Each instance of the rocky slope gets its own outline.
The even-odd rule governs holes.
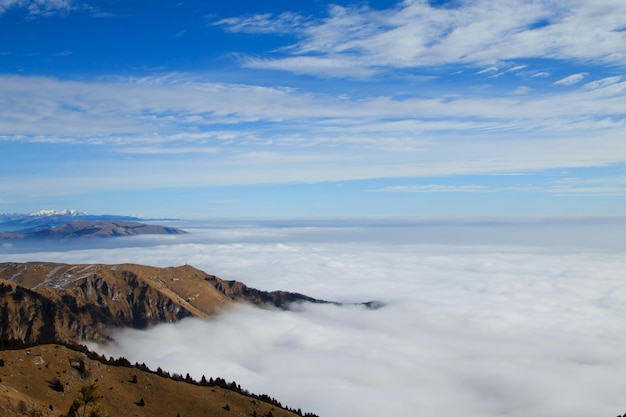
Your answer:
[[[198,317],[205,318],[237,303],[250,303],[261,307],[284,308],[295,302],[324,302],[300,294],[281,291],[267,292],[250,288],[236,281],[226,281],[187,265],[178,267],[161,268],[132,264],[111,265],[95,264],[72,265],[42,262],[0,263],[0,338],[4,340],[14,339],[31,342],[45,340],[75,341],[84,340],[102,341],[107,339],[106,329],[111,326],[141,328],[164,322],[174,322],[186,317]]]

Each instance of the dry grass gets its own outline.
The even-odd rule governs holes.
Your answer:
[[[227,389],[213,386],[200,386],[164,377],[137,369],[103,364],[99,361],[90,359],[83,353],[72,350],[62,345],[48,344],[25,349],[0,351],[0,360],[5,363],[0,368],[0,415],[8,417],[17,416],[19,408],[43,406],[50,416],[56,417],[67,412],[79,389],[91,381],[97,381],[98,391],[103,397],[99,403],[112,417],[220,417],[263,416],[270,412],[277,417],[296,417],[296,414]],[[52,388],[57,378],[63,386],[63,393]],[[81,373],[76,365],[80,360],[84,361],[86,372]],[[142,398],[145,406],[137,405]]]

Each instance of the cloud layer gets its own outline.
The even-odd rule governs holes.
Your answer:
[[[618,18],[626,13],[626,6],[620,0],[606,1],[601,3],[585,0],[548,1],[544,0],[499,2],[492,0],[447,2],[441,6],[422,0],[407,0],[387,9],[375,9],[364,6],[329,6],[328,17],[311,19],[289,13],[272,16],[266,14],[228,18],[212,23],[236,32],[265,34],[270,33],[283,34],[287,28],[300,39],[282,50],[286,56],[279,58],[248,58],[245,64],[251,67],[275,69],[326,76],[351,77],[370,77],[390,69],[415,68],[461,63],[476,66],[500,65],[511,68],[516,60],[539,58],[623,65],[626,61],[622,46],[626,41],[623,21]]]
[[[12,195],[48,193],[54,195],[99,191],[172,187],[199,187],[241,184],[342,181],[381,178],[420,177],[530,171],[576,167],[601,167],[626,161],[626,149],[622,140],[625,82],[618,76],[599,78],[564,93],[560,84],[549,93],[486,97],[480,94],[426,95],[396,98],[375,95],[361,98],[330,94],[311,94],[286,88],[205,82],[180,73],[162,77],[86,82],[66,81],[43,77],[0,76],[0,103],[7,109],[0,117],[1,140],[20,157],[0,169],[4,192]],[[58,148],[56,160],[44,158],[48,153],[27,151],[35,147]],[[32,175],[46,165],[46,177]]]
[[[498,246],[431,244],[420,241],[419,227],[403,234],[404,227],[386,227],[350,228],[219,228],[186,236],[152,240],[151,247],[139,247],[148,240],[137,239],[136,247],[1,256],[12,260],[29,259],[75,262],[134,262],[164,265],[188,263],[228,279],[238,279],[258,288],[292,290],[323,298],[349,302],[376,299],[387,303],[383,309],[305,305],[292,312],[262,311],[247,307],[237,308],[209,321],[189,320],[144,331],[127,330],[113,333],[118,343],[100,350],[182,374],[218,376],[233,380],[250,390],[275,396],[282,402],[329,417],[347,416],[409,415],[534,417],[612,415],[623,411],[626,367],[624,317],[626,300],[623,282],[626,264],[623,250],[583,250],[561,245],[546,247],[510,245]],[[449,241],[462,241],[465,233],[486,233],[495,236],[534,226],[492,230],[492,226],[452,227]],[[422,227],[432,244],[445,228],[430,233]],[[548,230],[546,234],[565,233],[566,227]],[[563,240],[586,238],[582,233]]]

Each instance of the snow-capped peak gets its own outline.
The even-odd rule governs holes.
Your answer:
[[[66,209],[62,210],[47,210],[43,209],[45,210],[40,210],[36,212],[29,213],[29,216],[37,217],[50,216],[58,215],[67,216],[72,216],[85,215],[88,213],[79,212],[75,210],[70,210]]]

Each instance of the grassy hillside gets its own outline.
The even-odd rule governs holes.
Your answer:
[[[216,382],[209,377],[201,382],[192,381],[188,376],[158,374],[143,367],[132,366],[123,360],[109,361],[98,359],[96,355],[58,344],[44,344],[26,348],[0,351],[0,415],[8,417],[19,416],[35,409],[43,410],[45,416],[56,417],[67,414],[72,402],[76,399],[81,388],[95,382],[98,394],[102,397],[97,403],[110,417],[216,417],[255,416],[298,417],[302,412],[281,408],[278,402],[267,395],[252,395],[242,390],[234,383],[229,383],[218,378]]]

